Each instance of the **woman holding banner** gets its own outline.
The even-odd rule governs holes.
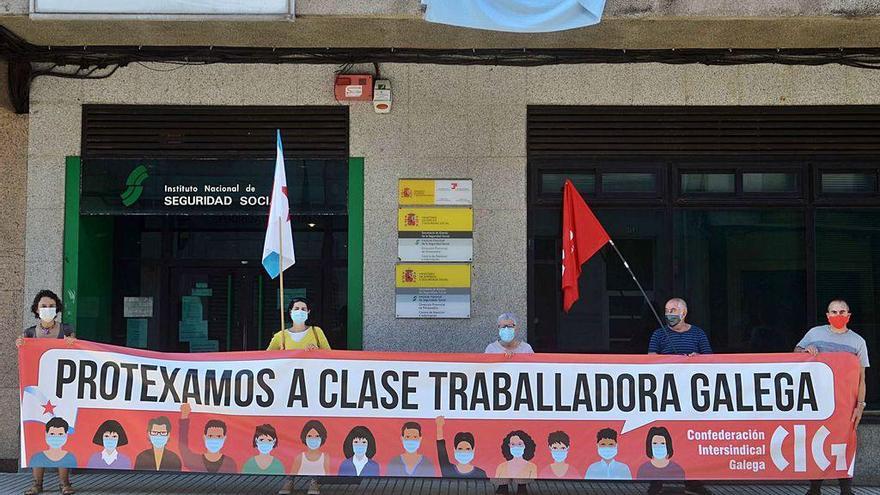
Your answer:
[[[75,334],[72,326],[61,322],[59,317],[63,311],[63,304],[60,298],[51,290],[40,290],[34,298],[30,310],[38,321],[36,325],[26,328],[21,336],[16,339],[16,346],[21,347],[24,343],[26,338],[51,338],[66,339],[69,344],[75,341]],[[25,491],[25,495],[35,495],[43,492],[43,481],[46,467],[33,467],[33,485]],[[66,495],[71,495],[75,492],[71,484],[69,474],[69,467],[58,467],[61,494]]]
[[[292,327],[275,333],[269,345],[267,350],[312,350],[317,349],[330,350],[331,348],[323,331],[319,326],[307,325],[310,313],[309,304],[305,298],[293,298],[288,306],[287,312],[292,322]]]
[[[275,333],[268,346],[267,350],[305,350],[310,351],[315,349],[330,350],[330,345],[321,327],[307,324],[310,314],[309,302],[304,298],[298,297],[292,299],[288,305],[287,313],[291,320],[292,324],[290,328]],[[320,493],[318,483],[314,477],[309,481],[308,495],[316,495]],[[293,479],[289,477],[278,494],[283,495],[290,494],[293,488]],[[323,440],[326,440],[326,430],[324,429]],[[298,474],[299,469],[294,469],[293,474]],[[303,442],[307,442],[304,437]]]

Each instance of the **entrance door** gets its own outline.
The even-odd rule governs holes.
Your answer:
[[[568,314],[562,311],[561,277],[561,241],[560,237],[561,207],[532,209],[533,230],[531,255],[532,287],[548,287],[556,289],[532,291],[530,338],[539,352],[645,353],[651,330],[657,327],[657,323],[639,290],[613,250],[607,246],[583,266],[579,287],[580,297]],[[617,208],[595,208],[596,215],[627,260],[651,300],[662,300],[670,293],[671,275],[670,265],[665,262],[671,255],[665,210],[660,208],[629,209]]]
[[[170,302],[172,307],[168,327],[174,330],[167,333],[166,346],[183,352],[201,350],[241,351],[259,349],[262,342],[262,322],[256,318],[257,308],[261,306],[259,287],[262,274],[255,268],[233,267],[226,268],[186,267],[176,267],[171,273],[172,296]]]

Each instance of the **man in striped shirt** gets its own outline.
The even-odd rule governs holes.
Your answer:
[[[649,354],[685,355],[690,356],[700,354],[712,354],[712,350],[705,331],[697,326],[686,323],[687,309],[687,303],[682,298],[672,298],[665,304],[665,314],[666,326],[656,329],[651,336],[648,350]],[[688,480],[685,484],[685,493],[691,495],[711,495],[710,491],[700,482]],[[662,492],[663,483],[659,481],[652,481],[649,486],[648,495],[655,495]]]

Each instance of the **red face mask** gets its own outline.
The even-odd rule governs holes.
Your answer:
[[[839,329],[845,328],[850,319],[850,315],[831,315],[833,316],[828,316],[828,320],[832,327]]]

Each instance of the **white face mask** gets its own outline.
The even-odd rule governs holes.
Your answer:
[[[56,308],[52,307],[42,307],[38,309],[39,317],[41,320],[48,323],[54,320],[57,314]]]

